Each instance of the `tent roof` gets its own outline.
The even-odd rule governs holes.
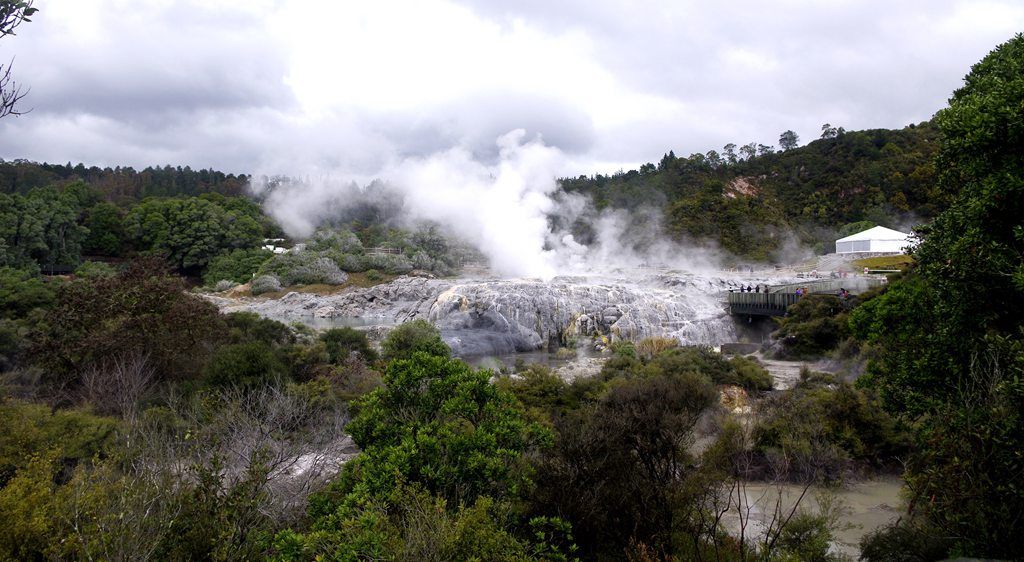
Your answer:
[[[870,229],[839,239],[835,242],[845,242],[867,240],[906,240],[910,235],[902,232],[879,226],[877,226]]]

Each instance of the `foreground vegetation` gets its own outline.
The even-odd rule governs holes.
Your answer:
[[[316,334],[248,314],[219,315],[212,306],[184,291],[180,278],[160,272],[159,260],[131,261],[123,270],[67,281],[38,279],[9,269],[12,290],[2,304],[8,333],[0,411],[6,431],[0,438],[0,559],[189,559],[358,560],[375,559],[614,560],[630,557],[733,560],[813,556],[829,560],[830,516],[800,510],[776,515],[765,532],[736,538],[723,524],[726,513],[743,512],[734,495],[751,477],[804,485],[837,481],[856,466],[890,462],[906,447],[893,420],[880,411],[877,397],[845,385],[812,381],[750,422],[737,421],[718,404],[721,384],[760,394],[771,387],[766,373],[748,359],[726,359],[707,348],[680,348],[663,340],[619,345],[599,375],[567,383],[539,365],[499,380],[454,358],[432,325],[418,320],[395,328],[376,350],[359,331],[343,328]],[[699,437],[714,441],[701,451],[692,447]]]
[[[857,381],[857,387],[878,391],[887,411],[912,429],[915,452],[907,458],[905,479],[909,500],[908,515],[870,536],[862,546],[866,560],[930,560],[961,556],[1015,560],[1024,548],[1018,529],[1024,508],[1024,473],[1020,451],[1024,450],[1024,323],[1018,311],[1024,310],[1024,208],[1023,102],[1024,98],[1024,36],[1018,35],[974,66],[945,109],[935,119],[944,136],[936,162],[941,190],[955,195],[950,208],[918,232],[923,241],[913,249],[911,266],[883,289],[846,303],[830,297],[803,300],[780,325],[784,353],[799,356],[826,353],[868,359],[867,373]]]

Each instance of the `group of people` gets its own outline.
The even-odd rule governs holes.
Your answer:
[[[769,293],[769,288],[768,284],[763,287],[756,285],[752,287],[748,285],[749,286],[741,286],[737,289],[729,289],[729,292],[754,293]],[[845,301],[850,298],[850,292],[844,288],[840,288],[835,294]],[[797,287],[793,292],[798,296],[802,296],[810,294],[812,292],[806,287]]]

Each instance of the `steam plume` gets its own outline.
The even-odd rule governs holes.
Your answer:
[[[631,268],[646,264],[682,266],[692,269],[713,266],[713,253],[682,248],[661,238],[659,210],[650,209],[638,215],[619,211],[598,213],[583,196],[560,192],[556,178],[563,174],[569,162],[559,149],[545,145],[539,137],[528,139],[524,130],[514,130],[497,139],[498,157],[492,165],[478,161],[466,148],[456,147],[427,157],[403,159],[386,166],[377,176],[389,186],[382,193],[396,192],[404,219],[411,222],[426,220],[434,222],[474,245],[490,259],[492,269],[502,276],[550,278],[558,274],[590,272],[613,268]],[[328,177],[297,183],[285,183],[271,188],[267,182],[255,182],[252,189],[264,197],[266,209],[290,235],[299,238],[307,236],[321,223],[354,204],[359,191],[352,183],[357,177],[344,180]],[[593,229],[593,236],[584,243],[574,237],[569,227],[580,218]]]

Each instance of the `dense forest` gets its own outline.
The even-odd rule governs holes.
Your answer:
[[[187,280],[217,291],[251,280],[250,294],[295,285],[378,283],[403,273],[450,275],[464,251],[430,224],[407,229],[343,220],[315,232],[301,252],[277,255],[262,246],[281,231],[242,190],[247,177],[186,169],[107,169],[15,162],[0,163],[0,456],[0,560],[830,560],[841,509],[822,497],[816,509],[779,509],[759,528],[741,502],[748,482],[829,487],[855,475],[902,469],[908,500],[904,517],[864,538],[864,560],[936,560],[959,556],[1017,559],[1024,548],[1020,529],[1024,503],[1024,222],[1024,36],[1018,35],[980,61],[934,120],[898,131],[847,131],[826,125],[821,138],[801,148],[790,133],[780,137],[781,152],[754,144],[680,159],[673,154],[629,173],[562,180],[565,191],[590,195],[596,209],[656,207],[664,211],[666,231],[680,238],[709,239],[738,255],[769,260],[790,230],[809,243],[856,223],[924,222],[910,268],[882,288],[856,298],[807,297],[779,325],[780,354],[852,361],[867,369],[855,382],[806,370],[793,390],[773,392],[769,374],[754,361],[660,338],[611,344],[599,374],[567,382],[540,365],[521,365],[509,372],[480,371],[453,357],[434,326],[418,320],[395,327],[376,345],[351,327],[317,332],[244,313],[223,314],[188,287]],[[738,417],[722,396],[748,396],[758,415]]]

